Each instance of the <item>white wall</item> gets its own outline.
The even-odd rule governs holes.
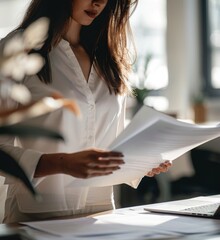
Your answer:
[[[169,112],[178,112],[178,117],[183,118],[191,118],[191,98],[199,92],[202,78],[201,74],[200,57],[200,44],[199,27],[200,29],[199,20],[199,13],[198,6],[199,0],[167,0],[167,57],[169,76],[169,86],[165,92],[165,96],[168,98],[169,104]]]

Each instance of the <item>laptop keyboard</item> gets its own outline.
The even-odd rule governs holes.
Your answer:
[[[220,204],[220,203],[211,203],[213,204],[208,204],[206,205],[193,207],[185,208],[184,211],[195,213],[207,214],[208,212],[208,214],[212,213],[216,213],[215,212],[219,206]]]

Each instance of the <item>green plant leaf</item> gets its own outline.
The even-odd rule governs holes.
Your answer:
[[[13,125],[6,125],[0,126],[0,135],[10,135],[22,137],[29,137],[34,138],[39,137],[52,139],[61,140],[65,141],[64,140],[63,136],[59,133],[55,131],[48,129],[43,128],[38,126],[32,126],[20,124],[17,124]]]
[[[136,88],[132,91],[134,91],[134,94],[138,102],[142,104],[144,103],[144,99],[147,97],[150,91],[151,90],[149,90],[145,88],[141,89]]]
[[[30,192],[36,197],[38,196],[38,195],[29,179],[24,171],[16,161],[7,153],[2,150],[0,150],[0,170],[21,180],[25,185]]]

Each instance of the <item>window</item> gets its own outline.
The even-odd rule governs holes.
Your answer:
[[[202,30],[203,50],[204,50],[203,54],[203,58],[204,90],[204,94],[210,97],[220,97],[220,0],[202,0]]]
[[[161,96],[159,99],[160,90],[164,88],[168,85],[168,75],[166,59],[166,0],[144,0],[139,2],[137,7],[131,18],[131,25],[137,50],[137,59],[133,69],[134,73],[131,77],[131,82],[133,86],[139,89],[147,89],[147,96],[144,100],[144,104],[150,105],[156,108],[163,106],[161,102]],[[159,104],[155,103],[159,101]],[[165,110],[164,108],[159,110]]]

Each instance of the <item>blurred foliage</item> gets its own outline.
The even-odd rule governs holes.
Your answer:
[[[23,31],[15,31],[13,36],[8,39],[1,45],[0,52],[0,136],[13,136],[33,138],[37,138],[41,137],[56,140],[64,140],[63,136],[59,133],[53,130],[43,128],[39,126],[31,126],[23,123],[28,119],[40,116],[51,112],[61,108],[65,107],[72,111],[73,113],[78,114],[79,110],[74,101],[62,98],[58,93],[51,94],[52,96],[43,98],[36,102],[31,102],[31,95],[29,90],[21,83],[25,76],[37,74],[44,65],[44,59],[37,53],[33,53],[33,50],[38,51],[43,46],[45,41],[47,38],[49,23],[48,19],[43,17],[34,22]],[[38,195],[28,177],[17,161],[9,154],[2,149],[0,151],[0,170],[21,180],[29,190],[35,197]],[[14,107],[15,105],[20,107]]]

